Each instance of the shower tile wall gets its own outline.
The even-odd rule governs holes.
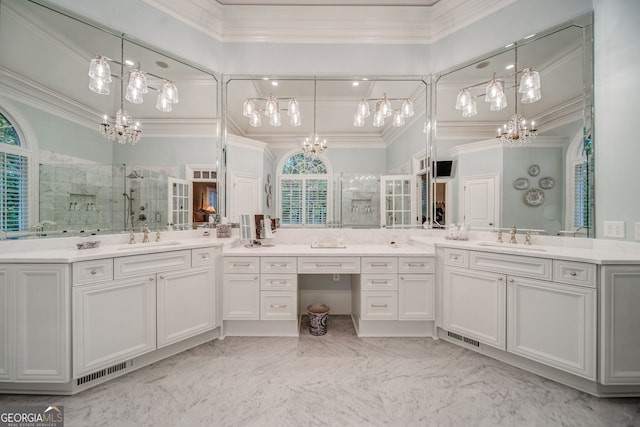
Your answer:
[[[137,168],[136,171],[145,178],[128,178],[127,191],[134,189],[133,196],[134,200],[133,205],[134,216],[133,225],[135,229],[141,227],[146,223],[151,230],[163,229],[167,227],[168,203],[168,179],[165,174],[150,170]]]
[[[341,222],[343,227],[361,227],[376,226],[380,225],[380,208],[379,175],[371,174],[342,174],[341,179],[341,189],[340,193],[341,201]]]

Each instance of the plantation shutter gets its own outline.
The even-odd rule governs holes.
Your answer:
[[[18,154],[4,152],[0,152],[0,229],[4,231],[17,231],[26,230],[28,225],[29,165],[29,158]]]
[[[305,179],[305,190],[306,224],[326,224],[327,220],[327,179]]]
[[[588,164],[586,163],[575,164],[574,171],[574,226],[577,228],[590,228],[589,202],[588,169]]]

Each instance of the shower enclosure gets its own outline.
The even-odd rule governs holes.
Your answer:
[[[106,231],[138,229],[145,223],[152,229],[166,228],[168,212],[168,175],[147,168],[124,165],[108,165],[84,163],[49,163],[40,165],[39,173],[40,189],[39,194],[40,220],[48,232],[72,233],[76,232],[97,233]]]
[[[354,173],[340,173],[336,175],[334,184],[335,192],[335,212],[334,216],[337,226],[348,228],[366,228],[379,227],[380,223],[380,174]]]

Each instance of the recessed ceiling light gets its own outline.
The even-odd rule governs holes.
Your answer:
[[[352,84],[352,86],[356,87],[359,86],[359,82],[357,81],[353,81]]]
[[[135,65],[134,61],[127,59],[126,61],[125,59],[125,64],[129,66],[133,66]]]
[[[534,33],[529,35],[525,37],[524,36],[524,40],[530,39],[531,38],[537,35],[535,34],[537,33]]]
[[[507,70],[513,69],[514,68],[514,64],[509,64],[504,68]]]
[[[490,63],[489,61],[485,61],[478,63],[476,66],[477,69],[482,69],[487,67]]]
[[[271,82],[272,86],[278,86],[279,83],[277,81],[273,81]]]
[[[156,65],[161,68],[165,69],[169,67],[169,66],[166,62],[160,61],[156,61]]]

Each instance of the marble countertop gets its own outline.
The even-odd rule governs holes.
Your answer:
[[[602,245],[589,248],[543,245],[530,245],[502,243],[498,243],[482,240],[470,240],[466,241],[437,238],[413,237],[411,242],[429,244],[438,247],[447,247],[479,251],[544,258],[583,262],[605,265],[628,264],[640,264],[640,253],[626,250],[622,247],[616,246],[615,242],[606,242]]]
[[[275,244],[274,246],[268,247],[254,247],[248,248],[243,245],[228,247],[224,249],[224,255],[229,256],[316,256],[320,257],[353,256],[435,256],[435,249],[432,245],[426,244],[399,244],[394,246],[387,244],[348,244],[343,248],[313,248],[308,244]]]

